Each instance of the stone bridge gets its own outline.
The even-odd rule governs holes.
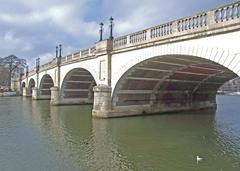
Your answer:
[[[188,17],[183,18],[117,38],[104,40],[96,43],[93,47],[73,53],[63,57],[54,58],[51,62],[41,66],[28,73],[21,79],[20,86],[23,96],[31,96],[33,100],[44,99],[50,99],[51,105],[82,104],[93,104],[92,115],[96,117],[114,117],[149,114],[167,112],[174,112],[196,110],[216,107],[216,93],[220,86],[226,82],[240,75],[240,2],[238,2]]]

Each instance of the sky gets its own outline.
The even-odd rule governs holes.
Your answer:
[[[174,20],[182,17],[194,15],[196,13],[205,11],[228,4],[236,1],[230,0],[0,0],[0,57],[4,57],[11,54],[14,54],[19,57],[27,60],[30,66],[34,66],[36,58],[40,57],[41,65],[53,59],[55,55],[55,48],[59,43],[63,44],[63,55],[94,46],[94,43],[98,41],[99,37],[99,23],[104,22],[104,38],[109,38],[109,18],[111,15],[114,19],[114,37],[122,36],[126,34]]]

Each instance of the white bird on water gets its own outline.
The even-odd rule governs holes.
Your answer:
[[[197,164],[204,159],[202,158],[201,157],[197,155],[196,157],[197,163]]]

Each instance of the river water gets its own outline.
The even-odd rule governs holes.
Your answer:
[[[91,118],[91,106],[61,106],[57,107],[49,105],[49,101],[33,101],[28,98],[17,97],[5,98],[0,98],[0,171],[59,171],[63,170],[72,171],[113,171],[117,170],[160,171],[240,171],[240,96],[218,96],[217,99],[219,105],[217,111],[205,111],[189,113],[157,115],[142,117],[135,117],[111,119],[95,119]],[[197,154],[204,159],[197,164],[196,159]]]

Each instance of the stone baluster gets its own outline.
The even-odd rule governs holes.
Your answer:
[[[228,20],[228,16],[227,11],[228,13],[228,7],[224,7],[223,12],[223,19],[227,21]]]
[[[131,42],[131,37],[132,36],[128,35],[127,36],[126,44],[130,44]]]
[[[216,10],[214,14],[214,18],[216,23],[218,23],[219,11],[220,10]]]
[[[185,19],[184,22],[184,30],[187,30],[187,19]]]
[[[220,9],[219,17],[221,22],[223,22],[223,8]]]
[[[202,27],[203,23],[203,18],[202,13],[199,17],[199,26]]]
[[[177,30],[180,31],[180,21],[178,21],[177,24]]]
[[[188,29],[191,29],[191,23],[192,19],[190,17],[188,20]]]
[[[231,5],[229,8],[230,12],[229,10],[229,18],[234,19],[233,11],[234,5]]]
[[[174,33],[173,32],[173,27],[171,22],[170,24],[170,34]]]
[[[198,28],[199,24],[199,16],[197,16],[196,19],[196,28]]]
[[[166,30],[166,35],[170,34],[169,33],[169,28],[167,23],[165,26],[164,24],[164,26]]]
[[[151,38],[154,38],[155,36],[155,29],[151,29]]]
[[[181,20],[181,31],[184,31],[184,20]]]
[[[192,17],[192,25],[191,26],[193,30],[195,27],[195,17]]]
[[[236,7],[236,9],[235,14],[238,19],[239,17],[239,3],[237,3],[235,7]]]
[[[206,26],[207,24],[207,14],[205,12],[203,15],[203,25]]]
[[[147,35],[147,31],[144,31],[144,40],[147,40],[148,36]]]

